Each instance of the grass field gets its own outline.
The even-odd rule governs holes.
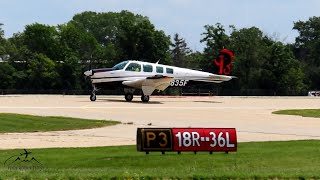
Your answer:
[[[226,154],[224,153],[215,153],[211,155],[204,152],[195,154],[191,153],[182,153],[180,156],[173,152],[162,155],[158,152],[152,152],[148,155],[142,152],[137,152],[135,146],[106,147],[84,148],[35,149],[30,150],[29,158],[34,157],[43,165],[44,169],[22,170],[15,170],[9,169],[3,164],[0,169],[0,179],[14,178],[19,179],[320,179],[320,141],[311,140],[309,141],[267,142],[238,143],[238,152]],[[21,150],[0,150],[0,162],[5,162],[8,157],[24,152]]]
[[[311,117],[320,118],[320,109],[300,109],[298,110],[281,110],[273,112],[275,114],[294,115],[297,115],[305,117]]]
[[[94,128],[113,125],[120,123],[116,121],[92,120],[75,118],[65,117],[36,116],[28,115],[16,114],[4,113],[0,113],[0,133],[19,132],[36,132],[64,130],[85,129],[90,128]]]

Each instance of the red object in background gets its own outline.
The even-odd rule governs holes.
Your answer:
[[[228,151],[226,152],[233,151],[237,151],[237,139],[236,132],[235,128],[172,128],[173,143],[174,145],[173,150],[176,151]]]
[[[218,74],[220,74],[229,75],[231,70],[232,60],[234,57],[234,55],[230,50],[226,49],[222,49],[219,54],[217,59],[214,59],[214,63],[219,67],[219,71]]]

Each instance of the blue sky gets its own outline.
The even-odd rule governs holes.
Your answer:
[[[199,42],[204,31],[203,26],[207,24],[213,25],[220,21],[226,28],[230,25],[235,25],[237,29],[254,26],[260,28],[264,33],[277,39],[283,42],[293,42],[298,33],[292,29],[293,23],[300,20],[305,21],[314,16],[320,16],[320,0],[219,0],[152,0],[0,0],[0,23],[4,23],[5,37],[11,37],[13,33],[20,32],[24,30],[25,25],[36,22],[44,24],[54,25],[66,23],[72,18],[74,14],[86,11],[106,12],[111,11],[118,12],[122,10],[128,10],[148,17],[157,29],[163,30],[168,35],[172,35],[177,32],[185,39],[191,49],[202,51],[205,45]]]

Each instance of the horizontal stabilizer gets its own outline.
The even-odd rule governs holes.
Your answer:
[[[218,81],[228,81],[236,77],[232,76],[228,76],[222,75],[218,75],[212,74],[214,75],[209,75],[209,79],[211,80]]]

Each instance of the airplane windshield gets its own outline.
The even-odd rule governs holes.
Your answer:
[[[129,61],[123,61],[123,62],[116,64],[113,68],[117,70],[121,70],[125,67],[128,62]]]

